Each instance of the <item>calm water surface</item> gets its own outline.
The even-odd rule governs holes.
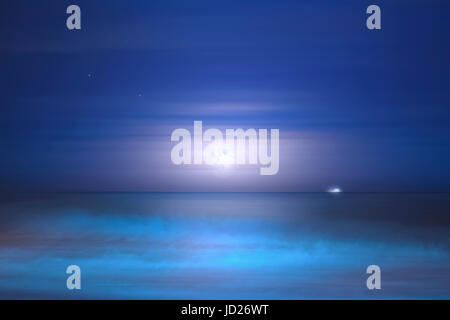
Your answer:
[[[258,193],[240,194],[228,193],[86,193],[82,194],[28,194],[2,196],[0,207],[0,298],[113,299],[372,299],[388,298],[425,299],[450,298],[450,194],[370,194]],[[366,287],[366,267],[372,264],[380,265],[382,272],[382,290],[370,292]],[[66,287],[66,267],[72,264],[79,265],[82,271],[82,291],[69,291]]]

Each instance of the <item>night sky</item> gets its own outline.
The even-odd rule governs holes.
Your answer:
[[[299,1],[274,0],[184,1],[45,1],[3,0],[0,5],[0,191],[285,191],[316,192],[335,185],[352,192],[450,192],[450,1]],[[227,169],[174,165],[170,159],[170,133],[177,128],[192,129],[194,120],[202,120],[205,128],[280,128],[280,170],[276,176],[259,176],[259,166]],[[376,3],[382,9],[382,30],[369,31],[365,25],[367,5]],[[71,4],[80,5],[82,13],[82,30],[69,32],[66,27],[66,7]]]

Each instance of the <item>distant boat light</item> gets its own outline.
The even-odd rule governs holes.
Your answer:
[[[333,187],[329,189],[328,188],[328,192],[333,193],[339,193],[343,191],[338,187]]]

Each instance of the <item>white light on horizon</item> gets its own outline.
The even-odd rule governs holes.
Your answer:
[[[329,189],[328,188],[328,192],[333,193],[339,193],[343,191],[338,187],[333,187]]]

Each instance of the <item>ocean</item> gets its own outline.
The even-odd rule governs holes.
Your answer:
[[[450,194],[373,193],[62,193],[47,194],[17,194],[3,195],[0,204],[0,299],[446,299],[450,298]],[[381,290],[368,290],[366,268],[375,264],[381,268]],[[67,290],[68,265],[78,265],[81,270],[81,290]]]

